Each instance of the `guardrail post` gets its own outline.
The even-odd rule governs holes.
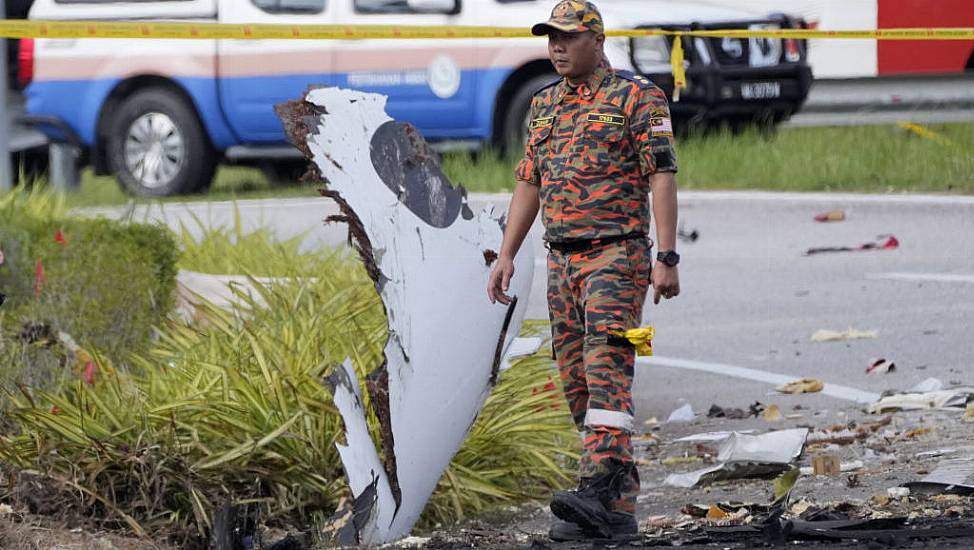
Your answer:
[[[49,146],[49,182],[53,189],[65,192],[77,192],[80,186],[79,175],[77,163],[77,151],[75,146],[69,143],[61,142],[52,142]]]

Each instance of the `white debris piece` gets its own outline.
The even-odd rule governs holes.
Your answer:
[[[713,442],[722,441],[728,438],[732,434],[736,433],[741,434],[752,434],[755,430],[751,429],[749,430],[725,431],[707,432],[688,436],[674,440],[676,442]]]
[[[721,445],[717,456],[718,464],[699,470],[682,474],[670,474],[664,481],[665,485],[687,488],[693,487],[704,481],[756,477],[764,477],[785,471],[789,468],[791,463],[799,457],[803,449],[808,433],[805,428],[775,431],[759,435],[746,435],[732,432]]]
[[[690,422],[694,420],[695,416],[694,412],[690,404],[686,403],[672,412],[666,421],[667,423],[680,422]]]
[[[944,388],[944,384],[939,378],[930,377],[919,383],[909,390],[913,393],[922,393],[938,391],[942,390]]]
[[[873,414],[882,414],[888,412],[931,409],[963,411],[968,403],[974,396],[974,388],[963,387],[945,390],[917,393],[903,393],[891,395],[882,398],[870,406],[869,412]]]
[[[543,343],[543,339],[539,337],[518,337],[513,340],[509,347],[501,366],[501,371],[506,370],[511,367],[511,361],[521,357],[532,355],[538,352]]]
[[[811,337],[811,342],[822,342],[841,341],[861,339],[873,339],[878,337],[879,332],[876,330],[861,330],[850,328],[845,331],[838,331],[826,329],[821,329],[815,332]]]
[[[491,267],[502,240],[502,218],[489,209],[475,215],[467,205],[465,190],[452,187],[440,170],[433,153],[413,128],[393,121],[385,111],[386,96],[335,88],[309,90],[304,103],[294,102],[279,110],[294,144],[309,154],[327,185],[326,195],[338,202],[354,245],[363,259],[386,308],[390,335],[384,350],[386,364],[367,378],[370,400],[380,421],[381,458],[371,439],[362,433],[365,417],[358,383],[349,365],[334,379],[336,400],[346,427],[347,446],[340,447],[342,460],[355,500],[353,528],[356,544],[380,544],[400,539],[410,532],[442,474],[463,441],[494,384],[507,348],[520,329],[534,267],[530,246],[523,247],[515,260],[516,273],[509,292],[517,300],[509,306],[488,303],[485,290]]]

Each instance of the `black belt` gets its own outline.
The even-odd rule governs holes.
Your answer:
[[[603,237],[592,239],[585,239],[557,242],[548,241],[544,244],[548,250],[564,253],[574,253],[588,250],[612,243],[635,239],[646,238],[646,234],[641,232],[620,235]]]

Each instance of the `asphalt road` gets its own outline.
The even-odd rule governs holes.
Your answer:
[[[683,398],[699,413],[715,404],[744,408],[755,401],[778,404],[785,413],[798,404],[816,411],[854,409],[884,391],[906,389],[931,376],[948,384],[974,384],[971,374],[974,345],[974,197],[942,197],[899,195],[780,194],[749,192],[683,192],[680,198],[682,223],[701,234],[697,243],[680,243],[682,294],[677,299],[645,307],[644,320],[658,328],[653,363],[638,366],[635,392],[639,419],[655,416],[664,420]],[[306,246],[341,245],[347,236],[342,226],[323,227],[321,220],[336,209],[325,199],[289,199],[239,202],[245,227],[273,226],[281,238],[306,233]],[[192,226],[191,213],[212,224],[232,224],[231,203],[196,203],[135,210],[134,219],[160,219],[177,228],[180,221]],[[529,238],[538,262],[527,318],[545,318],[543,252],[538,224]],[[807,247],[858,245],[892,233],[901,244],[897,250],[875,250],[804,256]],[[776,381],[804,377],[815,377],[829,384],[824,394],[785,396],[773,394]],[[848,329],[879,330],[878,338],[817,344],[809,339],[817,329]],[[896,362],[896,372],[884,375],[865,375],[870,360],[879,356]],[[845,209],[848,218],[843,222],[817,223],[812,215],[830,209]],[[474,208],[490,205],[506,209],[506,195],[471,196]],[[89,210],[118,217],[118,209]]]
[[[945,76],[909,76],[830,80],[817,80],[813,84],[808,97],[800,112],[784,123],[785,127],[840,126],[859,125],[893,124],[905,120],[919,123],[974,122],[974,77],[965,74]]]

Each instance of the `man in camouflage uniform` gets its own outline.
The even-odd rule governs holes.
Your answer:
[[[633,407],[631,391],[635,354],[633,347],[618,333],[639,326],[649,284],[654,287],[654,302],[680,294],[675,247],[677,212],[673,131],[665,94],[645,78],[609,68],[602,51],[605,39],[601,15],[591,1],[563,0],[554,7],[549,20],[532,27],[534,35],[549,35],[549,57],[561,78],[537,91],[530,109],[530,131],[524,157],[516,168],[516,183],[500,255],[489,279],[487,292],[491,302],[511,303],[506,294],[513,271],[513,260],[538,212],[542,210],[548,256],[548,300],[554,348],[568,405],[584,441],[578,490],[556,493],[550,507],[563,522],[553,525],[550,534],[555,540],[620,539],[636,537],[635,501],[640,487],[632,447]],[[650,190],[660,248],[656,267],[651,266],[652,241],[648,238]]]

